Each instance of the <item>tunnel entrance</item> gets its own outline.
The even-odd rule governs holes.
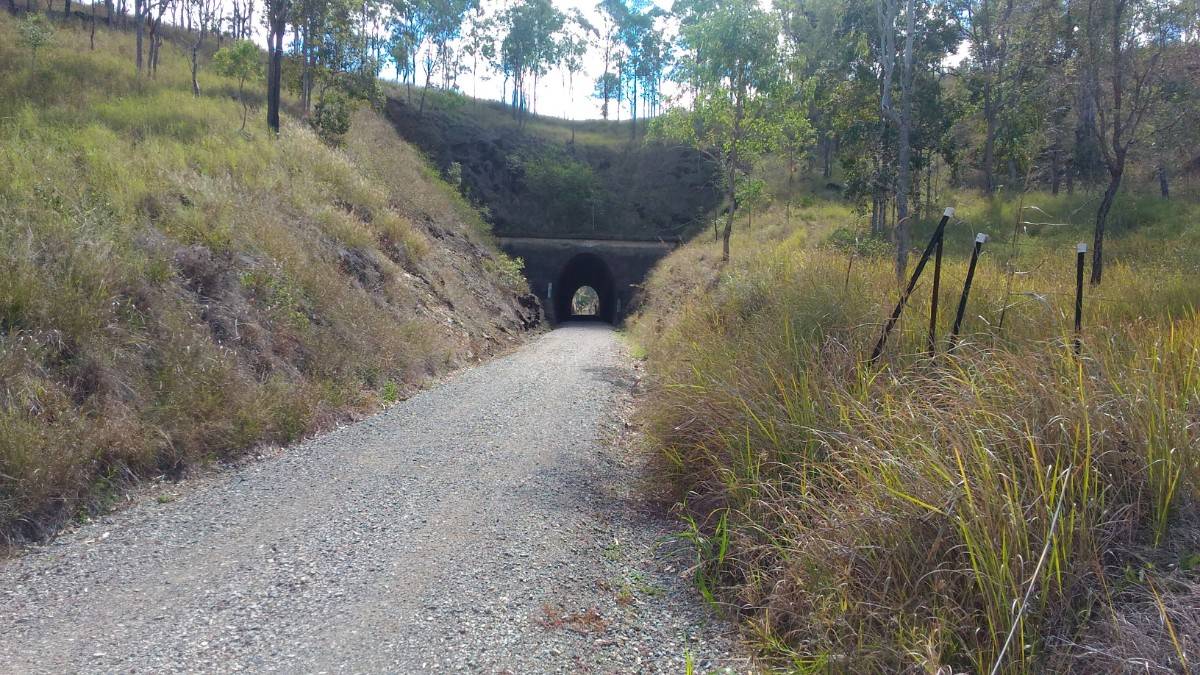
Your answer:
[[[571,258],[563,268],[553,289],[554,317],[559,322],[574,319],[596,319],[615,324],[617,309],[616,289],[609,266],[597,255],[590,253],[582,253]],[[577,305],[576,300],[584,301]]]

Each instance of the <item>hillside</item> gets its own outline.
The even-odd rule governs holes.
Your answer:
[[[708,214],[721,203],[716,170],[699,152],[687,147],[644,141],[640,120],[638,138],[633,141],[629,122],[597,121],[575,122],[532,115],[520,123],[512,117],[511,109],[497,102],[475,100],[450,92],[429,90],[421,112],[419,92],[398,88],[390,91],[385,114],[404,138],[423,150],[444,173],[460,175],[462,190],[473,202],[485,208],[496,233],[502,236],[583,236],[591,238],[676,239],[691,234],[704,225]]]
[[[178,475],[189,467],[230,458],[261,444],[285,444],[410,394],[431,377],[515,345],[538,323],[540,314],[515,263],[497,252],[482,218],[375,111],[360,109],[341,148],[325,146],[304,124],[288,118],[278,140],[268,137],[261,122],[261,84],[247,85],[257,98],[244,134],[236,83],[201,69],[202,96],[193,98],[185,53],[167,41],[155,80],[135,76],[131,35],[98,28],[93,52],[86,33],[57,23],[53,40],[32,58],[16,37],[17,18],[0,16],[0,267],[0,522],[0,540],[40,537],[69,519],[117,501],[124,486],[139,478]]]
[[[1188,198],[1165,201],[1130,188],[1118,198],[1104,284],[1085,288],[1079,356],[1074,353],[1075,244],[1091,233],[1071,220],[1095,195],[1026,195],[1025,225],[1014,229],[1018,202],[961,193],[946,198],[960,209],[948,230],[935,348],[928,356],[931,263],[876,365],[867,359],[898,296],[889,243],[866,238],[847,205],[808,194],[789,209],[778,203],[736,225],[731,262],[720,264],[720,245],[705,233],[664,260],[646,285],[647,297],[630,331],[646,358],[649,387],[640,414],[651,444],[664,456],[696,549],[698,585],[711,599],[729,609],[769,664],[800,672],[1187,672],[1200,646],[1200,445],[1200,205]],[[956,350],[948,342],[976,231],[991,234],[978,265]],[[922,249],[933,226],[928,220],[917,228]]]

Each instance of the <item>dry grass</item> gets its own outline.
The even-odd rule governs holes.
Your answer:
[[[260,443],[285,443],[413,389],[428,376],[497,347],[482,337],[521,329],[514,299],[524,288],[486,241],[481,221],[376,114],[360,110],[343,151],[326,147],[302,124],[288,119],[280,139],[270,139],[258,122],[240,134],[240,106],[230,95],[235,86],[201,69],[202,98],[192,97],[185,54],[167,43],[156,80],[136,78],[129,34],[99,29],[96,52],[87,51],[87,34],[59,26],[54,44],[40,52],[35,70],[18,46],[14,19],[0,16],[0,255],[0,539],[40,536],[68,518],[113,499],[121,486],[138,476],[176,473],[190,465],[230,456]]]
[[[1196,511],[1200,474],[1200,292],[1193,269],[1116,261],[1086,302],[1082,359],[1072,353],[1073,248],[1030,240],[1019,244],[1012,293],[1007,293],[1006,247],[992,247],[980,265],[961,348],[947,356],[945,338],[965,273],[965,259],[951,254],[944,272],[939,357],[926,357],[928,273],[877,368],[863,362],[897,293],[889,260],[847,255],[819,245],[830,207],[819,205],[821,216],[801,207],[788,226],[777,208],[753,231],[735,236],[734,263],[719,269],[717,245],[699,240],[667,259],[648,284],[648,300],[632,331],[646,350],[653,389],[643,416],[653,441],[671,461],[699,554],[700,589],[739,611],[755,640],[776,664],[800,671],[894,672],[1079,670],[1145,667],[1180,671],[1196,661],[1196,623],[1185,615],[1196,599]],[[973,231],[953,229],[951,250],[966,250]]]

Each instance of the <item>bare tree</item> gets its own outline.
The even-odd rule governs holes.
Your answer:
[[[219,20],[220,0],[190,0],[187,7],[188,13],[188,20],[192,27],[192,39],[190,52],[192,89],[194,96],[200,96],[201,91],[198,81],[198,55],[210,30],[219,30]]]

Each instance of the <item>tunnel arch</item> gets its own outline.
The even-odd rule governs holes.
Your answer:
[[[559,322],[575,318],[595,318],[611,323],[617,322],[618,304],[616,288],[612,272],[609,266],[600,256],[585,252],[573,256],[562,268],[555,283],[553,291],[554,317]],[[594,316],[578,317],[573,316],[572,300],[578,290],[585,286],[589,286],[596,291],[599,301],[597,312]]]

